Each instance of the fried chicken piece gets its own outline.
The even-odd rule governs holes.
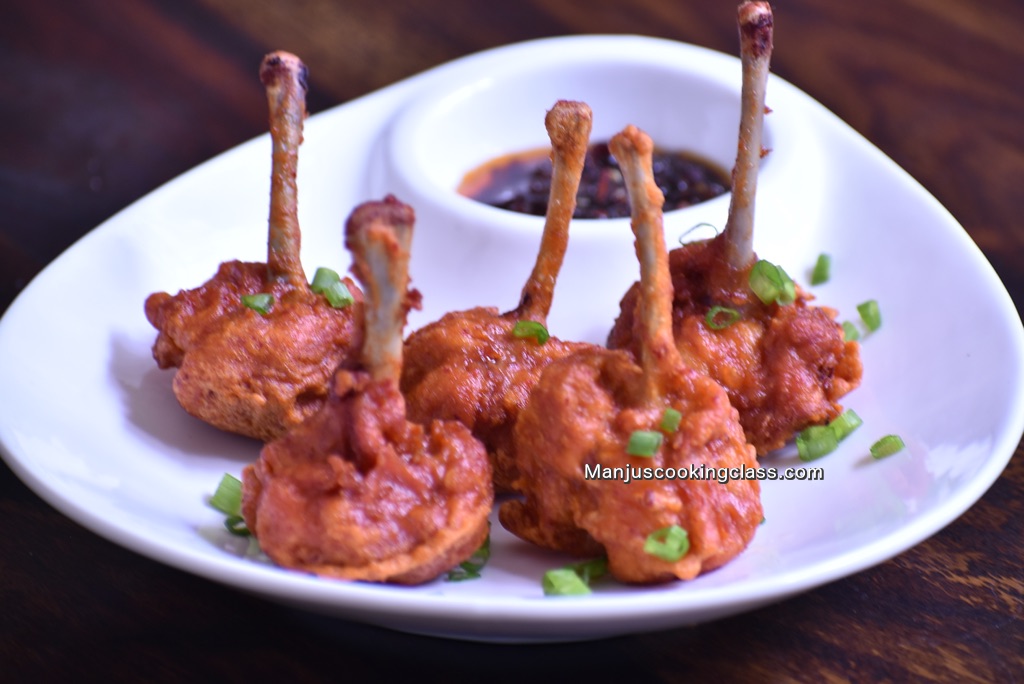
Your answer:
[[[216,274],[202,286],[173,295],[163,292],[151,294],[145,302],[145,316],[159,332],[152,353],[160,369],[177,368],[172,384],[175,397],[188,413],[221,429],[269,442],[322,407],[334,369],[357,356],[362,337],[362,294],[350,279],[344,280],[355,303],[338,309],[310,289],[301,264],[296,181],[298,150],[302,137],[308,71],[296,56],[278,51],[264,57],[259,74],[267,92],[273,150],[267,264],[233,260],[221,264]],[[242,297],[260,293],[272,296],[272,308],[264,315],[244,305]]]
[[[515,441],[523,499],[507,501],[500,508],[500,522],[514,534],[537,545],[581,556],[607,554],[610,574],[626,583],[654,583],[691,578],[728,562],[748,545],[762,519],[759,483],[736,473],[730,481],[689,479],[690,468],[756,468],[755,450],[746,443],[737,415],[724,390],[711,379],[687,366],[676,350],[671,329],[671,289],[661,215],[663,196],[653,180],[651,138],[631,125],[610,140],[629,189],[641,276],[639,302],[639,363],[627,352],[593,348],[553,362],[544,370],[515,426]],[[682,557],[665,559],[644,550],[649,537],[676,526],[686,531],[690,548]],[[664,438],[659,448],[650,458],[627,454],[628,444],[634,431],[655,431]],[[642,468],[678,470],[688,478],[643,478]],[[660,426],[667,408],[680,412],[681,420],[675,431]]]
[[[679,350],[686,364],[712,377],[727,389],[749,440],[760,456],[781,447],[803,428],[831,420],[843,412],[838,400],[859,385],[863,373],[858,342],[846,341],[834,309],[810,305],[813,297],[796,285],[792,304],[763,303],[748,285],[757,259],[752,247],[757,174],[762,153],[761,141],[765,106],[765,89],[772,46],[773,19],[768,2],[746,2],[738,9],[743,71],[742,106],[737,159],[733,173],[731,202],[725,230],[712,240],[692,243],[670,251],[669,262],[674,291],[673,328]],[[621,312],[608,337],[608,347],[638,351],[642,323],[635,314],[640,288],[635,284],[621,300]],[[739,319],[729,326],[715,330],[706,318],[715,306],[738,311]]]
[[[489,462],[484,446],[460,422],[435,420],[426,425],[408,422],[398,383],[402,362],[402,330],[409,307],[418,303],[418,293],[408,290],[408,257],[414,218],[412,209],[391,197],[359,206],[346,223],[346,243],[353,254],[353,271],[366,290],[366,335],[358,368],[337,370],[325,407],[279,439],[264,446],[257,462],[243,471],[243,517],[264,550],[278,565],[333,578],[409,584],[425,582],[468,558],[486,540],[493,495]]]
[[[517,337],[513,331],[520,320],[546,324],[557,278],[567,246],[569,226],[575,206],[592,120],[591,109],[582,102],[558,101],[546,115],[545,123],[552,145],[553,176],[544,229],[535,266],[522,291],[518,307],[500,315],[497,308],[482,307],[451,313],[411,334],[406,342],[406,361],[401,384],[412,420],[423,421],[433,417],[460,420],[485,444],[491,456],[496,489],[500,494],[510,491],[516,476],[511,429],[544,365],[584,345],[551,338],[541,344],[533,337]]]

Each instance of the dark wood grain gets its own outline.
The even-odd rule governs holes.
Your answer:
[[[331,621],[264,602],[140,557],[82,529],[31,493],[6,466],[0,466],[0,680],[177,681],[187,680],[398,681],[476,676],[493,682],[552,677],[650,681],[1015,681],[1024,678],[1024,471],[1020,446],[1006,471],[976,505],[940,533],[884,564],[761,610],[701,626],[580,644],[508,647],[437,640]],[[311,67],[310,111],[320,111],[451,59],[490,47],[531,38],[574,33],[637,33],[681,40],[735,53],[734,0],[526,1],[511,4],[432,0],[403,4],[369,1],[142,0],[137,2],[51,0],[46,3],[4,3],[0,9],[0,44],[4,60],[0,106],[0,313],[37,272],[81,236],[123,207],[193,166],[266,130],[265,102],[254,81],[258,59],[273,47],[293,50]],[[951,211],[989,258],[1020,310],[1024,295],[1024,6],[1019,0],[778,0],[773,71],[823,103],[913,175]],[[0,390],[0,405],[17,400]]]

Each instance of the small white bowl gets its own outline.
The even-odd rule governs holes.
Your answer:
[[[694,152],[729,171],[736,155],[740,102],[740,62],[736,58],[681,43],[617,36],[582,36],[577,38],[525,43],[494,50],[453,63],[398,114],[386,136],[386,167],[380,192],[391,192],[417,210],[417,227],[411,267],[415,285],[422,290],[430,312],[441,300],[450,310],[490,304],[504,310],[514,308],[537,254],[544,218],[495,208],[458,194],[457,189],[466,173],[499,156],[549,146],[544,124],[545,114],[559,98],[585,101],[593,110],[592,142],[605,141],[630,123],[647,132],[658,147]],[[629,219],[574,219],[549,323],[552,333],[602,343],[618,311],[619,298],[639,276]],[[729,200],[729,194],[666,214],[665,223],[670,249],[682,233],[702,221],[724,226]],[[772,145],[772,126],[766,123],[764,146]]]

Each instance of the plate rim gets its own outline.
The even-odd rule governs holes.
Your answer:
[[[1003,472],[1024,433],[1024,391],[1015,394],[1016,420],[1011,420],[992,451],[1003,455],[991,460],[952,499],[956,506],[939,508],[901,528],[901,534],[890,534],[832,558],[781,574],[787,581],[780,590],[779,575],[745,580],[742,586],[729,585],[703,588],[701,595],[663,606],[647,606],[660,616],[674,616],[699,607],[721,606],[722,594],[732,594],[731,606],[744,602],[764,605],[865,570],[913,547],[958,518],[984,495]],[[48,504],[96,534],[144,556],[219,583],[285,601],[312,601],[322,590],[324,581],[273,568],[271,584],[278,594],[266,593],[267,568],[242,569],[242,582],[219,575],[224,568],[235,570],[236,558],[215,558],[185,549],[169,547],[145,538],[131,527],[99,517],[63,496],[31,468],[24,454],[16,454],[9,428],[0,416],[0,454],[14,473]],[[596,594],[586,602],[524,601],[522,597],[493,597],[485,601],[477,596],[401,593],[402,589],[355,584],[337,584],[329,591],[356,598],[360,605],[384,595],[400,596],[412,606],[387,605],[395,616],[412,608],[415,615],[429,617],[438,606],[472,608],[487,604],[492,620],[496,611],[503,620],[520,621],[509,630],[542,621],[571,626],[613,609],[636,609],[637,594],[607,595]],[[416,92],[436,78],[457,78],[461,70],[526,51],[564,48],[570,45],[637,44],[666,45],[738,64],[737,58],[702,47],[659,38],[599,34],[536,39],[494,48],[453,60],[351,101],[312,115],[307,125],[314,126],[345,111],[388,98],[398,107],[407,106]],[[39,287],[72,254],[117,224],[128,211],[180,180],[268,136],[263,134],[217,155],[152,190],[82,236],[33,277],[0,317],[0,349],[9,344],[10,330]],[[1024,329],[1008,292],[978,246],[940,203],[880,150],[807,95],[797,90],[809,105],[816,105],[864,146],[883,158],[891,169],[903,175],[906,187],[913,188],[958,227],[977,264],[990,280],[986,289],[1002,299],[998,306],[1017,315],[1006,323],[1016,352],[1017,378],[1024,386]],[[472,610],[466,615],[446,615],[448,622],[477,624],[481,617]],[[773,74],[772,87],[795,88]],[[480,634],[450,636],[480,639]],[[805,575],[814,575],[809,584]]]

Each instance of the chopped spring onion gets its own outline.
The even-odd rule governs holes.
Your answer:
[[[225,519],[224,524],[227,530],[233,535],[245,537],[251,536],[251,532],[247,527],[243,518],[241,515],[231,515]]]
[[[751,271],[749,282],[751,289],[764,304],[776,303],[783,306],[793,303],[796,295],[795,284],[785,271],[780,267],[765,260],[761,260],[756,263]]]
[[[658,529],[649,534],[645,541],[643,551],[668,562],[676,562],[686,555],[690,546],[687,531],[678,525],[672,525]]]
[[[582,579],[585,584],[589,586],[592,581],[600,578],[606,575],[608,571],[608,561],[607,557],[600,557],[568,566]]]
[[[229,474],[224,474],[213,495],[209,498],[208,502],[210,506],[223,513],[230,516],[235,516],[240,515],[241,510],[242,490],[242,484],[239,479]]]
[[[879,306],[877,300],[867,300],[856,307],[869,331],[874,331],[880,328],[881,324],[881,316]]]
[[[259,293],[257,294],[242,295],[241,300],[242,304],[247,307],[256,311],[262,315],[267,315],[270,311],[273,305],[274,301],[273,295],[268,293]]]
[[[521,320],[516,323],[513,329],[513,336],[520,338],[526,338],[530,337],[535,338],[538,344],[543,344],[550,338],[550,334],[544,325],[538,322],[526,320]]]
[[[581,595],[591,593],[590,583],[608,574],[608,562],[606,556],[567,566],[547,571],[543,577],[542,584],[545,595]]]
[[[873,458],[880,459],[894,454],[900,451],[905,447],[905,442],[897,435],[891,434],[883,437],[874,443],[870,448],[870,452]]]
[[[841,441],[863,424],[863,420],[852,410],[847,410],[829,423],[829,427],[835,433],[837,440]]]
[[[835,431],[828,425],[818,425],[806,428],[797,434],[795,441],[797,446],[799,458],[804,461],[809,461],[817,459],[830,453],[836,449],[839,441]]]
[[[672,408],[666,408],[663,414],[659,427],[660,430],[667,433],[673,433],[677,431],[681,422],[682,417],[682,413]]]
[[[340,281],[340,275],[335,271],[329,268],[323,267],[319,267],[316,271],[310,285],[312,292],[321,293],[333,283]]]
[[[250,533],[241,515],[242,489],[242,484],[239,479],[229,474],[224,474],[214,493],[208,500],[209,505],[227,516],[224,523],[229,532],[238,536],[249,536]]]
[[[822,284],[828,281],[830,277],[831,258],[828,254],[822,253],[818,257],[812,272],[810,281],[812,285],[817,285]]]
[[[565,596],[590,594],[591,590],[577,572],[569,567],[547,570],[542,579],[542,586],[544,594],[548,596]]]
[[[852,410],[848,410],[826,425],[811,426],[799,432],[796,438],[796,442],[800,459],[806,461],[814,460],[830,453],[838,447],[838,443],[844,439],[863,424],[863,420]]]
[[[651,457],[655,454],[661,445],[664,438],[663,434],[657,431],[637,430],[630,435],[626,450],[627,454],[634,456]]]
[[[343,308],[354,303],[354,297],[337,272],[329,268],[319,267],[315,273],[310,287],[313,292],[324,295],[333,308]]]
[[[739,320],[741,316],[739,310],[721,306],[713,306],[706,315],[705,320],[709,328],[716,330],[720,330],[728,327]]]
[[[354,303],[355,299],[348,288],[345,283],[339,280],[323,291],[323,294],[333,308],[344,308]]]
[[[461,581],[475,579],[481,577],[481,571],[488,561],[490,557],[490,536],[489,533],[481,545],[468,559],[449,571],[446,577],[447,581]]]
[[[860,339],[860,333],[856,326],[851,321],[843,321],[842,326],[844,333],[844,341],[855,341]]]

